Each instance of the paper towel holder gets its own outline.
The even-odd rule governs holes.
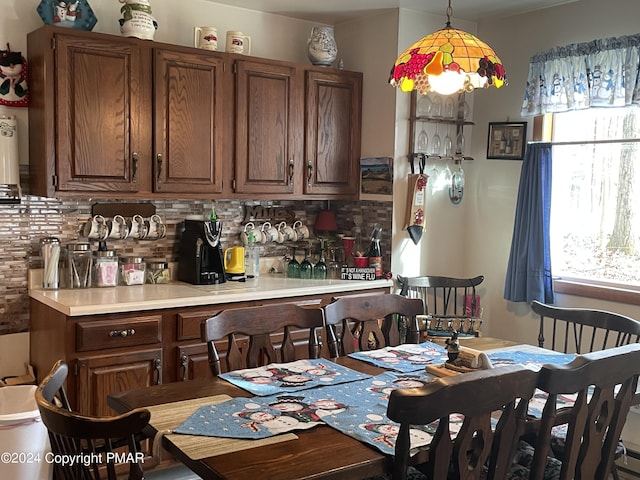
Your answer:
[[[20,183],[20,178],[18,148],[17,125],[16,116],[0,115],[0,204],[20,204],[22,193]]]

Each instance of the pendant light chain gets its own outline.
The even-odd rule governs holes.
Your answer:
[[[451,22],[450,22],[452,15],[452,13],[451,0],[448,1],[448,6],[446,11],[447,19],[446,27],[449,28],[451,27]]]

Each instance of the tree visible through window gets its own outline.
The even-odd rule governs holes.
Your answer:
[[[640,107],[600,108],[554,114],[553,176],[551,220],[551,250],[553,275],[602,282],[640,286],[640,203],[637,198],[640,193],[640,168],[636,165],[640,160]]]

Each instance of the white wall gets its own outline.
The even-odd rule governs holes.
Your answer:
[[[581,1],[510,18],[481,22],[478,26],[478,36],[494,48],[502,60],[506,68],[509,85],[503,88],[474,93],[474,113],[475,129],[471,151],[476,160],[468,171],[469,196],[463,201],[469,206],[466,219],[469,229],[465,247],[468,252],[466,267],[469,274],[480,273],[485,274],[484,311],[487,321],[483,326],[487,334],[524,342],[535,342],[537,323],[527,304],[507,302],[503,297],[505,274],[510,247],[521,161],[486,160],[486,142],[488,121],[518,121],[528,70],[529,59],[534,54],[556,46],[639,32],[640,2],[624,0],[581,0]],[[607,309],[640,318],[640,307],[562,295],[557,295],[558,304]],[[532,129],[531,118],[529,122],[529,137]]]

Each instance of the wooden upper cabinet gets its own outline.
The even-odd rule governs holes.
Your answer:
[[[259,62],[247,60],[238,60],[235,65],[236,82],[235,153],[235,192],[257,194],[289,194],[294,193],[299,174],[296,170],[302,162],[302,94],[296,68],[291,65],[272,62]]]
[[[155,192],[216,194],[222,192],[223,178],[223,143],[225,139],[223,109],[223,57],[214,54],[154,49],[154,89],[155,99],[154,122],[154,152],[153,187]]]
[[[317,71],[313,70],[306,73],[306,95],[305,170],[304,193],[325,196],[358,196],[361,123],[362,74],[357,72],[333,71]]]
[[[55,98],[49,100],[55,102],[55,124],[57,180],[57,190],[83,192],[135,192],[139,190],[141,156],[145,155],[141,141],[141,110],[145,107],[142,92],[146,64],[139,48],[134,43],[105,41],[97,38],[56,35],[55,50]]]

